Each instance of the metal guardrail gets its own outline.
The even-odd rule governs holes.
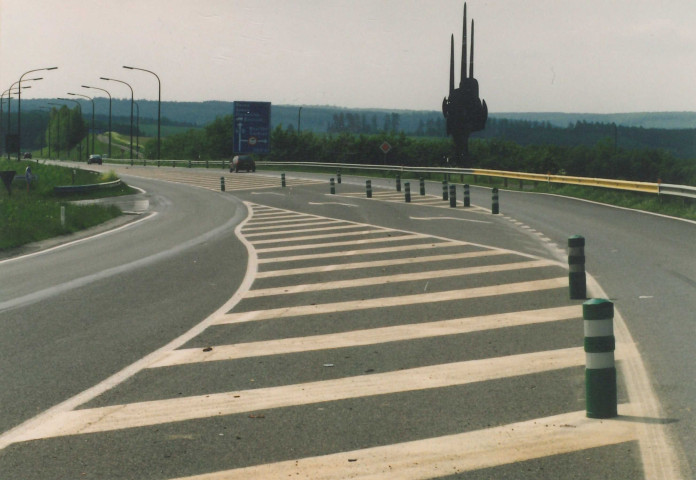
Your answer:
[[[696,187],[678,185],[666,184],[659,184],[659,194],[671,195],[689,198],[696,198]]]
[[[96,184],[79,185],[57,186],[54,187],[54,192],[58,194],[72,193],[79,192],[85,192],[104,189],[113,188],[117,187],[121,185],[121,179],[110,182],[107,182]]]

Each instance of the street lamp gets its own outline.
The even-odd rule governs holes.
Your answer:
[[[160,136],[161,120],[161,82],[159,76],[152,71],[140,68],[127,66],[123,66],[123,68],[131,70],[138,70],[143,71],[149,73],[153,75],[157,78],[158,84],[158,131],[157,154],[157,160],[160,160],[161,134]]]
[[[299,136],[300,130],[301,120],[301,116],[302,106],[300,106],[298,112],[298,125],[297,130]]]
[[[39,107],[40,110],[48,111],[49,113],[49,120],[47,129],[48,133],[48,157],[50,160],[51,156],[51,139],[50,118],[50,113],[51,109],[47,107]],[[41,156],[43,156],[43,145],[42,143]],[[1,118],[1,113],[0,116]]]
[[[139,105],[137,101],[134,104],[136,108],[136,156],[139,160],[140,158],[139,143]]]
[[[92,153],[95,153],[94,141],[95,117],[95,107],[93,98],[85,95],[73,93],[68,92],[68,95],[78,96],[83,97],[89,99],[92,103],[92,138]],[[89,155],[89,137],[88,140],[88,146],[87,151],[88,149],[87,155]]]
[[[43,71],[54,70],[59,67],[49,67],[45,68],[34,69],[26,72],[21,75],[19,80],[18,107],[18,142],[17,161],[21,160],[20,159],[21,145],[21,89],[22,85],[21,84],[24,76],[30,73],[38,71]]]
[[[111,159],[111,146],[112,142],[111,138],[112,136],[111,132],[112,104],[112,98],[110,94],[107,90],[97,87],[82,85],[83,88],[94,89],[100,90],[106,93],[109,97],[109,128],[108,126],[109,134],[109,138],[108,155]]]
[[[11,94],[17,91],[13,92],[12,87],[3,92],[0,96],[0,131],[3,131],[2,119],[3,113],[3,108],[2,106],[3,102],[3,98],[6,93],[8,94],[8,121],[7,134],[9,135],[11,127],[11,112],[10,108]],[[8,161],[10,158],[10,152],[8,148],[7,155]],[[31,88],[31,86],[24,86],[23,89]],[[18,82],[15,82],[14,86]],[[0,152],[2,149],[0,147]]]
[[[81,122],[83,118],[83,115],[81,105],[79,101],[71,99],[60,97],[59,100],[68,101],[70,101],[76,103],[79,109],[79,115]],[[81,159],[81,142],[77,144],[79,145],[78,161],[82,160]]]
[[[131,102],[130,125],[130,154],[131,166],[133,163],[133,105],[134,99],[133,90],[130,84],[124,81],[120,80],[103,77],[99,78],[103,80],[119,82],[128,86],[131,92]]]

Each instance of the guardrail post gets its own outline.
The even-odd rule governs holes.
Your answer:
[[[498,189],[499,188],[495,187],[492,190],[492,214],[499,214],[499,196]]]
[[[421,176],[419,180],[420,184],[420,195],[425,195],[425,187],[424,178],[422,177]]]
[[[340,184],[342,183],[341,174],[340,170],[338,171],[337,172],[336,177],[337,179],[337,183]]]
[[[469,184],[465,184],[463,188],[464,188],[464,197],[463,199],[464,207],[470,207],[470,189]]]
[[[399,192],[401,191],[401,178],[399,174],[397,174],[396,177],[396,191]]]
[[[157,167],[159,168],[160,167],[160,163],[161,163],[159,159],[157,162]]]
[[[172,167],[175,168],[176,166],[175,162],[176,161],[172,160]]]
[[[281,185],[283,188],[287,186],[286,185],[285,173],[281,173]]]
[[[143,161],[143,166],[146,167],[147,165],[147,159],[144,158]]]
[[[614,360],[615,340],[613,329],[614,303],[604,299],[591,299],[583,304],[584,334],[584,349],[586,353],[585,385],[586,389],[586,417],[600,419],[617,417],[617,393],[615,359]]]
[[[225,179],[224,177],[220,177],[220,185],[221,191],[225,192]]]
[[[188,168],[192,168],[192,161],[190,160],[188,160]]]
[[[450,185],[449,188],[449,193],[450,207],[456,207],[456,185]]]
[[[367,198],[372,198],[372,189],[371,180],[366,180],[366,194]]]
[[[443,180],[442,183],[442,200],[444,201],[448,200],[448,184],[447,180]]]
[[[209,160],[206,159],[206,169],[210,168],[209,167]]]
[[[330,178],[330,192],[331,194],[335,194],[335,187],[334,178]]]
[[[578,235],[568,238],[568,253],[569,275],[569,289],[570,299],[587,299],[586,290],[585,254],[584,252],[585,242],[585,237]]]
[[[404,186],[405,190],[405,202],[410,204],[411,200],[410,184],[409,182],[405,182]]]

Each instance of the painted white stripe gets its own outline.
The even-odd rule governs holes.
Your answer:
[[[389,297],[293,307],[289,307],[236,313],[222,315],[217,319],[216,324],[227,324],[281,318],[349,311],[355,311],[378,308],[440,302],[528,292],[567,287],[567,279],[562,277],[552,279],[456,290],[393,297]]]
[[[387,237],[353,240],[338,242],[332,242],[315,244],[295,245],[280,247],[270,247],[255,250],[258,254],[270,252],[289,251],[324,248],[328,248],[336,246],[344,246],[349,245],[353,246],[374,243],[390,242],[410,240],[428,238],[428,236],[423,234],[406,234],[402,235],[395,235]]]
[[[339,220],[331,220],[311,219],[300,220],[305,223],[293,223],[299,220],[283,220],[274,222],[268,222],[275,224],[266,226],[250,227],[245,228],[242,232],[244,234],[265,230],[273,230],[281,228],[300,227],[306,226],[329,225],[339,223]]]
[[[571,348],[494,358],[483,359],[361,376],[291,385],[144,402],[63,412],[23,432],[14,441],[24,441],[61,436],[108,431],[263,410],[420,390],[441,388],[577,366],[582,366],[583,348]]]
[[[200,348],[194,348],[175,350],[165,353],[162,359],[150,365],[151,368],[212,361],[220,361],[259,356],[274,355],[352,347],[468,333],[478,331],[496,329],[581,318],[582,314],[580,305],[555,308],[515,312],[415,324],[403,325],[321,335],[218,346],[207,352]]]
[[[360,230],[352,232],[346,232],[331,234],[317,235],[313,235],[265,240],[259,240],[250,242],[254,245],[273,243],[277,243],[301,241],[328,238],[369,235],[374,234],[383,234],[389,232],[389,231],[385,229],[373,228],[375,229],[364,230]],[[353,225],[352,228],[360,228],[362,225]],[[306,248],[306,246],[301,246],[302,248]]]
[[[358,228],[359,226],[354,224],[340,225],[335,225],[337,222],[332,222],[335,226],[323,226],[315,228],[311,228],[297,229],[286,226],[284,226],[282,230],[268,231],[256,233],[250,233],[242,232],[247,238],[260,237],[262,236],[267,237],[279,235],[279,236],[297,233],[312,232],[328,231],[349,229],[354,228]]]
[[[616,367],[615,366],[614,352],[605,352],[601,353],[586,353],[586,369],[603,369]]]
[[[498,250],[484,250],[486,251],[465,252],[453,254],[441,255],[433,255],[418,257],[397,258],[387,260],[368,262],[360,262],[344,264],[333,264],[273,271],[259,272],[256,278],[273,278],[286,275],[295,275],[311,273],[318,273],[375,267],[395,265],[401,265],[451,260],[475,258],[481,257],[501,255],[506,253]],[[325,255],[335,258],[346,256],[346,252],[336,252]],[[414,250],[414,246],[397,247],[409,251]],[[379,249],[389,253],[397,249]],[[308,258],[315,259],[317,255],[310,255]],[[428,244],[424,246],[432,249],[432,245]]]
[[[613,319],[605,319],[601,320],[584,320],[584,337],[595,337],[612,336],[614,335],[613,328]]]
[[[314,480],[335,480],[352,479],[375,480],[384,479],[421,480],[445,476],[550,456],[633,441],[637,438],[636,427],[630,422],[620,419],[598,421],[586,418],[585,411],[578,411],[475,431],[378,447],[261,465],[180,478],[175,480],[261,480],[281,478],[310,478]],[[635,409],[628,405],[620,405],[622,415],[633,414]]]
[[[250,290],[247,294],[246,298],[278,295],[282,295],[307,292],[362,287],[374,285],[385,285],[397,283],[463,276],[498,272],[546,267],[554,265],[544,260],[539,260],[495,265],[488,265],[441,270],[428,270],[396,275],[376,276],[337,281],[324,281],[316,283],[285,286],[263,289]]]
[[[451,220],[469,222],[489,224],[493,222],[470,219],[450,217],[409,217],[410,219],[415,220],[425,221],[440,220]]]

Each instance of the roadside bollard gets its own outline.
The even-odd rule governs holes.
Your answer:
[[[336,175],[337,181],[337,183],[340,184],[342,183],[341,176],[341,172],[339,171],[338,170]]]
[[[210,168],[209,167],[209,160],[206,160],[206,169]]]
[[[175,161],[172,161],[172,168],[175,168],[176,166]]]
[[[188,160],[188,168],[192,168],[192,161],[190,160]]]
[[[450,185],[449,188],[449,193],[450,207],[456,207],[456,185]]]
[[[159,169],[160,165],[160,160],[158,160],[157,162],[157,166]]]
[[[470,207],[470,188],[468,184],[465,184],[463,188],[464,188],[464,197],[463,199],[464,207]]]
[[[405,192],[405,202],[410,204],[411,200],[410,184],[409,182],[405,182],[404,186]]]
[[[583,304],[584,334],[584,347],[586,359],[585,381],[586,391],[586,414],[588,418],[611,418],[617,416],[617,393],[615,359],[614,360],[615,340],[613,329],[614,303],[604,299],[591,299]]]
[[[420,177],[420,195],[425,195],[425,187],[424,178],[422,177]]]
[[[286,184],[285,173],[281,173],[281,185],[282,187],[286,187]]]
[[[570,299],[587,299],[586,286],[585,257],[584,249],[585,245],[585,237],[578,235],[574,235],[568,239],[568,253],[569,275],[569,291]]]
[[[401,179],[400,175],[397,174],[396,179],[396,191],[399,192],[401,191]]]
[[[224,177],[220,177],[220,187],[221,191],[225,192],[225,179]]]
[[[492,214],[499,214],[499,195],[497,187],[492,188]]]
[[[371,180],[366,180],[366,197],[368,198],[372,198],[372,191]]]
[[[448,199],[448,184],[447,180],[443,180],[442,183],[442,197],[443,201],[449,200]]]
[[[335,194],[335,187],[334,178],[330,178],[330,192],[331,194]]]

